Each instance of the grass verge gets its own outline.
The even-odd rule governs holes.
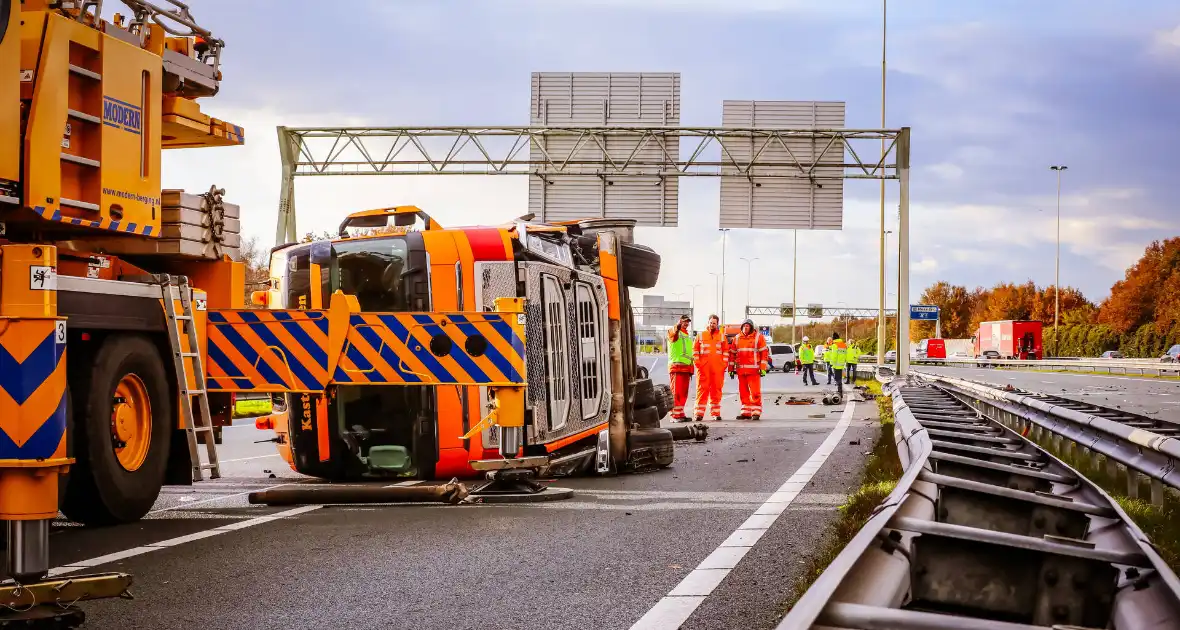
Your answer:
[[[870,393],[876,394],[880,425],[880,431],[869,455],[862,473],[859,486],[838,509],[839,514],[835,522],[829,526],[816,550],[809,558],[803,573],[796,581],[790,598],[784,603],[782,611],[785,615],[823,571],[863,527],[873,511],[893,490],[902,473],[894,439],[894,420],[891,398],[881,395],[880,383],[873,380],[862,380],[857,383],[867,386]]]
[[[1078,448],[1057,448],[1052,440],[1037,439],[1030,435],[1030,439],[1096,484],[1112,496],[1148,537],[1160,555],[1173,571],[1180,573],[1180,498],[1175,491],[1165,490],[1162,505],[1154,505],[1148,500],[1128,496],[1128,479],[1125,470],[1115,470],[1114,475],[1105,462],[1099,462],[1097,455],[1080,455]],[[1140,476],[1136,495],[1150,497],[1150,483]]]

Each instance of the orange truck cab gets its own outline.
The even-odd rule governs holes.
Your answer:
[[[671,406],[649,380],[635,378],[634,342],[622,343],[613,353],[609,344],[611,325],[631,325],[627,287],[653,287],[659,274],[659,255],[645,247],[622,240],[616,257],[601,250],[595,221],[558,225],[516,222],[500,226],[444,229],[418,208],[407,206],[355,213],[341,224],[339,238],[279,246],[271,252],[269,291],[253,298],[278,311],[322,309],[337,292],[356,297],[362,317],[386,324],[397,338],[409,338],[391,317],[399,312],[464,313],[447,315],[457,328],[493,308],[498,298],[524,298],[524,311],[523,374],[512,373],[508,340],[493,341],[484,348],[462,347],[439,359],[433,348],[415,348],[410,359],[392,356],[373,330],[361,330],[355,343],[347,344],[326,392],[274,394],[275,413],[258,426],[275,429],[280,452],[296,472],[329,479],[386,476],[430,479],[474,476],[471,462],[498,457],[501,446],[496,431],[485,430],[463,439],[488,413],[488,386],[436,384],[463,380],[480,383],[499,373],[525,381],[525,434],[519,449],[526,456],[545,456],[575,472],[590,469],[597,442],[615,410],[632,417],[638,408],[657,407],[641,417],[656,416],[654,431]],[[647,443],[661,467],[671,462],[671,436],[628,434],[629,452]],[[612,356],[626,365],[627,408],[613,410]]]

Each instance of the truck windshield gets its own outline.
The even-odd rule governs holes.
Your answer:
[[[311,281],[319,281],[323,303],[320,308],[327,308],[332,293],[338,289],[357,297],[361,311],[407,311],[410,307],[406,282],[402,274],[406,264],[408,248],[402,235],[337,242],[332,244],[330,265],[321,265],[320,278],[313,280],[310,276],[310,258],[311,244],[299,245],[286,251],[284,270],[281,308],[294,309],[311,309],[310,294]]]

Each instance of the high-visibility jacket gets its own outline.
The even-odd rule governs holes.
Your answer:
[[[862,350],[856,342],[848,344],[846,363],[851,364],[856,364],[859,362],[859,358],[862,354]]]
[[[810,344],[805,343],[800,346],[800,352],[801,362],[804,364],[813,364],[815,361],[815,352],[813,348]]]
[[[739,333],[735,340],[735,368],[740,373],[749,374],[768,369],[769,349],[764,336],[758,330],[748,334]]]
[[[668,349],[669,371],[680,371],[691,372],[693,363],[692,342],[690,335],[676,327],[668,332]]]
[[[698,369],[711,369],[723,372],[727,369],[731,347],[722,330],[718,329],[715,333],[705,328],[696,338],[693,348],[693,358]]]
[[[841,340],[836,340],[825,354],[828,363],[834,369],[844,369],[846,365],[847,355],[847,345]]]

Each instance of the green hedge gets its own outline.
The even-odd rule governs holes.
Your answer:
[[[1104,324],[1086,324],[1064,325],[1059,327],[1060,347],[1056,346],[1056,336],[1053,327],[1046,327],[1043,342],[1046,354],[1050,356],[1083,357],[1096,357],[1109,350],[1118,350],[1130,358],[1158,358],[1172,345],[1180,342],[1180,323],[1169,330],[1159,331],[1150,323],[1121,336]]]

